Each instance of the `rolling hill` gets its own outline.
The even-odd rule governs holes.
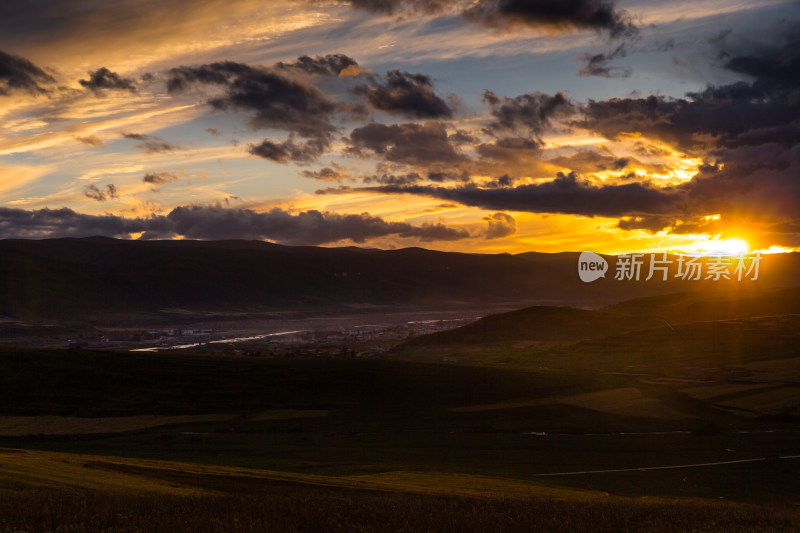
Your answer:
[[[631,315],[603,310],[590,310],[565,307],[535,306],[519,310],[486,316],[475,322],[455,329],[419,336],[407,342],[409,346],[456,343],[492,343],[523,340],[544,341],[564,341],[603,337],[613,334],[642,329],[664,326],[664,322],[652,317]]]
[[[775,315],[800,314],[800,287],[769,291],[763,294],[728,292],[689,292],[633,299],[596,310],[579,309],[569,307],[535,306],[505,313],[489,315],[473,323],[450,330],[420,336],[412,339],[398,349],[453,344],[487,344],[517,341],[574,341],[605,338],[630,332],[649,329],[674,330],[675,325],[721,320],[742,319]]]

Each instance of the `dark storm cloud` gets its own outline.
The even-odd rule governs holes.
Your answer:
[[[124,237],[131,233],[141,232],[146,229],[145,219],[128,219],[113,215],[93,215],[81,214],[67,208],[57,209],[26,210],[13,208],[0,207],[0,238],[32,238],[81,237],[99,235],[114,237]]]
[[[253,144],[248,147],[248,152],[253,155],[279,163],[285,163],[292,161],[298,163],[308,163],[314,160],[322,154],[327,146],[327,143],[318,139],[312,139],[302,143],[298,143],[291,139],[278,143],[267,139],[258,144]]]
[[[637,30],[630,16],[623,10],[617,9],[611,1],[605,0],[480,0],[463,13],[468,20],[492,27],[503,28],[524,26],[533,27],[546,26],[566,31],[589,29],[606,32],[613,37],[624,37],[636,34]]]
[[[434,92],[433,85],[430,77],[422,74],[415,74],[394,70],[389,70],[384,78],[370,76],[370,84],[362,84],[357,86],[352,90],[357,94],[364,95],[370,108],[410,118],[449,118],[453,115],[453,111],[447,103]]]
[[[209,84],[224,87],[226,92],[221,96],[212,98],[207,102],[216,110],[234,109],[252,112],[251,125],[256,128],[272,128],[286,130],[307,138],[328,139],[335,129],[330,120],[339,107],[334,101],[314,86],[272,70],[229,61],[191,67],[183,66],[171,69],[168,73],[167,87],[169,92],[174,94],[185,90],[193,84]]]
[[[800,109],[800,41],[794,40],[782,46],[757,53],[729,57],[723,66],[729,70],[750,76],[755,81],[742,81],[720,86],[711,86],[700,92],[687,94],[684,98],[672,99],[654,95],[644,98],[617,98],[601,101],[590,101],[582,111],[582,118],[574,123],[613,140],[628,133],[660,140],[684,152],[696,155],[717,149],[762,144],[770,142],[794,144],[797,138]]]
[[[718,164],[703,166],[698,173],[685,187],[691,202],[701,208],[695,211],[702,214],[717,213],[734,217],[756,220],[770,220],[787,224],[798,219],[800,213],[800,141],[795,137],[795,144],[789,148],[782,143],[768,143],[721,150],[716,153]]]
[[[196,66],[181,66],[170,69],[167,74],[167,89],[169,93],[175,93],[187,90],[192,84],[213,84],[226,86],[240,77],[256,76],[260,69],[245,64],[229,61],[215,63]]]
[[[725,165],[704,165],[690,181],[674,186],[656,187],[647,183],[635,182],[599,186],[580,179],[574,173],[560,174],[553,181],[515,186],[512,178],[504,176],[480,185],[472,183],[457,187],[445,187],[404,183],[358,188],[343,187],[317,191],[318,194],[335,194],[366,191],[385,194],[411,194],[432,197],[489,210],[504,210],[543,213],[556,213],[620,218],[618,227],[625,230],[642,229],[654,233],[667,228],[672,233],[702,233],[724,224],[745,224],[752,228],[769,225],[771,233],[791,233],[797,219],[800,200],[800,145],[789,148],[775,143],[725,150],[718,153]],[[720,223],[705,218],[709,214],[721,215]]]
[[[436,14],[448,11],[459,10],[464,18],[471,22],[494,28],[513,29],[523,27],[548,27],[563,31],[585,30],[586,29],[607,32],[613,37],[630,36],[638,32],[630,16],[623,10],[617,9],[611,1],[605,0],[479,0],[475,2],[449,2],[442,0],[350,0],[350,4],[357,8],[373,12],[387,14],[410,13]]]
[[[116,198],[118,195],[117,187],[113,184],[109,184],[104,188],[100,188],[93,184],[92,184],[84,188],[84,196],[91,199],[102,202],[111,199]]]
[[[316,245],[347,239],[360,243],[371,238],[392,235],[403,237],[414,237],[424,241],[458,240],[470,236],[466,231],[449,228],[441,224],[415,226],[400,222],[388,222],[368,214],[344,215],[313,210],[293,214],[277,208],[265,213],[258,213],[244,209],[227,209],[215,207],[178,207],[165,217],[174,224],[173,231],[188,238],[217,239],[235,238],[258,239],[266,238],[287,243]]]
[[[145,154],[164,153],[171,152],[176,150],[183,149],[183,145],[167,141],[155,135],[132,133],[127,133],[123,132],[122,134],[123,138],[141,141],[139,144],[134,145],[134,147],[140,149]]]
[[[784,44],[736,55],[726,53],[723,68],[749,76],[752,80],[711,87],[676,100],[659,97],[613,99],[589,103],[582,111],[582,118],[577,124],[611,139],[631,135],[660,140],[685,153],[701,157],[706,161],[690,181],[663,191],[675,193],[682,198],[681,209],[620,220],[619,227],[623,229],[641,229],[652,232],[668,229],[672,233],[700,233],[734,225],[749,227],[751,231],[769,226],[771,233],[790,232],[800,213],[800,116],[800,42],[795,39]],[[720,221],[703,218],[710,214],[720,214]]]
[[[702,233],[732,225],[743,225],[750,228],[769,227],[772,234],[793,233],[799,213],[800,197],[800,144],[790,147],[774,143],[718,151],[717,155],[724,164],[708,164],[701,166],[697,174],[689,181],[673,186],[657,187],[645,182],[631,182],[607,185],[594,185],[573,173],[567,174],[559,173],[553,181],[515,186],[512,178],[504,176],[482,184],[471,183],[456,187],[445,187],[415,184],[392,184],[357,188],[343,187],[319,190],[316,194],[336,194],[368,191],[383,194],[410,194],[437,198],[488,210],[503,210],[542,213],[556,213],[619,218],[618,227],[625,230],[642,229],[653,233],[666,229],[673,233]],[[710,214],[720,215],[719,222],[705,217]],[[624,162],[611,159],[611,164],[621,166]]]
[[[484,234],[485,239],[495,239],[509,236],[517,232],[516,222],[514,218],[506,213],[497,212],[482,218],[487,222],[488,226]]]
[[[111,71],[105,67],[102,67],[93,72],[89,72],[89,80],[79,80],[80,85],[99,94],[103,89],[116,90],[122,90],[136,93],[137,89],[132,79],[124,78],[120,77],[117,73]]]
[[[742,82],[731,85],[709,88],[700,93],[691,94],[681,99],[670,99],[654,95],[644,98],[612,99],[598,102],[590,101],[584,111],[583,117],[574,124],[614,140],[629,133],[660,140],[686,153],[697,155],[716,148],[733,147],[767,141],[791,142],[791,132],[796,131],[796,126],[789,117],[800,116],[800,102],[792,90],[767,91]]]
[[[0,51],[0,95],[8,95],[11,91],[18,90],[22,90],[34,95],[46,93],[49,91],[42,86],[50,83],[54,83],[55,79],[40,68],[25,58]]]
[[[246,209],[225,208],[218,206],[187,206],[174,208],[168,215],[130,219],[112,215],[89,215],[77,213],[69,209],[56,209],[26,210],[0,207],[0,238],[26,238],[81,237],[99,235],[114,237],[126,237],[132,233],[144,232],[142,239],[170,238],[177,236],[192,239],[267,239],[289,244],[318,245],[348,239],[358,244],[375,237],[394,236],[414,238],[427,242],[460,240],[470,236],[468,232],[448,227],[440,223],[415,226],[402,222],[389,222],[369,214],[345,215],[310,210],[295,214],[276,208],[262,214]]]
[[[483,95],[483,101],[490,105],[492,120],[486,127],[486,132],[492,134],[503,132],[529,132],[538,137],[551,126],[551,121],[558,117],[567,115],[574,111],[574,105],[561,93],[550,95],[539,93],[524,94],[513,98],[505,97],[499,97],[491,91],[486,90]]]
[[[573,173],[566,174],[559,173],[554,180],[541,183],[520,185],[513,187],[483,187],[473,184],[456,187],[444,187],[424,185],[363,187],[354,191],[368,191],[387,194],[412,194],[432,197],[490,210],[502,210],[616,217],[651,214],[666,214],[678,209],[682,201],[682,194],[676,189],[654,187],[644,183],[628,183],[620,185],[594,186],[580,179]],[[348,191],[345,189],[317,191],[321,194]]]
[[[354,67],[359,67],[357,61],[347,55],[341,54],[333,54],[312,58],[306,55],[301,56],[294,62],[290,63],[280,62],[275,66],[280,69],[293,70],[300,70],[313,75],[332,75],[337,76],[347,69]]]
[[[455,163],[465,160],[464,156],[455,150],[449,140],[445,126],[439,122],[429,122],[424,124],[408,123],[388,125],[373,123],[355,129],[350,133],[348,152],[353,155],[365,157],[373,153],[381,156],[388,161],[418,165],[437,163]]]
[[[726,62],[724,66],[729,70],[749,75],[759,80],[762,84],[797,87],[800,83],[800,39],[795,39],[778,48],[770,49],[758,54],[733,57]],[[796,32],[800,28],[795,28]]]

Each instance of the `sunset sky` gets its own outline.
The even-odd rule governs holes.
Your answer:
[[[122,238],[261,239],[287,244],[392,248],[412,246],[467,252],[720,250],[800,248],[800,3],[793,1],[694,0],[677,2],[580,0],[485,0],[454,2],[416,0],[288,1],[220,0],[155,2],[146,0],[41,0],[0,4],[0,239],[103,235]]]

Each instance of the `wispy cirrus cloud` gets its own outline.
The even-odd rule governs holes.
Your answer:
[[[145,155],[155,154],[159,154],[183,149],[183,144],[167,141],[156,135],[126,132],[122,132],[122,138],[141,141],[133,147],[140,149]]]

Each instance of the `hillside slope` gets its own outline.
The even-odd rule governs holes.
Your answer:
[[[800,286],[758,294],[733,292],[691,292],[633,299],[597,310],[589,310],[566,307],[536,306],[505,313],[489,315],[473,323],[454,329],[420,336],[410,340],[398,349],[455,344],[487,344],[518,341],[575,341],[604,338],[641,330],[654,329],[673,330],[675,325],[720,320],[743,319],[756,317],[800,314]]]

